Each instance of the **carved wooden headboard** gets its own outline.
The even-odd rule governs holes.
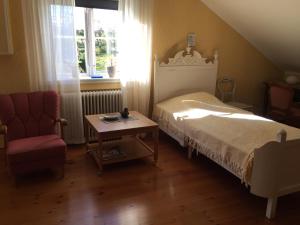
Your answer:
[[[190,48],[187,48],[187,51],[183,50],[178,52],[173,58],[169,58],[169,63],[160,63],[156,56],[155,58],[154,67],[154,104],[169,98],[176,96],[184,91],[195,90],[204,91],[215,95],[216,82],[218,66],[218,56],[216,52],[213,58],[206,58],[202,57],[200,53],[194,50],[195,51],[190,52]]]

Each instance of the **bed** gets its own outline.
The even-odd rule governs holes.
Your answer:
[[[300,191],[300,130],[262,117],[257,116],[252,113],[225,104],[215,97],[215,90],[218,65],[218,57],[216,53],[213,58],[203,58],[199,52],[187,50],[179,52],[166,63],[160,63],[156,56],[155,62],[154,101],[153,119],[158,122],[161,129],[177,141],[181,145],[187,147],[189,158],[193,152],[204,155],[223,167],[239,178],[245,185],[249,185],[251,193],[268,199],[266,214],[267,218],[271,218],[275,216],[277,201],[278,196]]]

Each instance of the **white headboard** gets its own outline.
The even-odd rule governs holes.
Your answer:
[[[194,50],[191,55],[190,48],[187,48],[187,51],[182,50],[177,53],[173,58],[169,58],[169,62],[167,64],[158,62],[160,61],[155,56],[154,69],[154,104],[169,98],[176,96],[183,91],[194,90],[199,90],[207,92],[215,95],[216,81],[218,65],[218,57],[216,52],[212,60],[202,57],[200,53]],[[210,61],[207,63],[206,61]]]

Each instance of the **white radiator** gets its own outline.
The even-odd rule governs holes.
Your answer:
[[[118,112],[122,111],[122,94],[121,90],[103,90],[99,91],[83,91],[81,92],[82,100],[82,106],[83,116],[87,115],[98,114],[110,113],[114,112]],[[89,139],[92,141],[96,140],[96,136],[95,133],[90,130],[90,134]]]

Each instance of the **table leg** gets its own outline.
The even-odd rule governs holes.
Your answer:
[[[153,131],[154,145],[154,163],[157,164],[158,158],[158,153],[159,137],[159,130],[158,128]]]
[[[85,138],[86,150],[88,153],[89,149],[88,147],[89,143],[89,138],[90,134],[89,129],[90,131],[88,123],[86,119],[84,119],[84,132]]]
[[[103,141],[101,136],[99,134],[98,136],[98,145],[99,143],[97,150],[94,152],[96,153],[95,156],[96,161],[99,168],[98,176],[99,175],[101,175],[103,170],[102,160],[103,156]]]

